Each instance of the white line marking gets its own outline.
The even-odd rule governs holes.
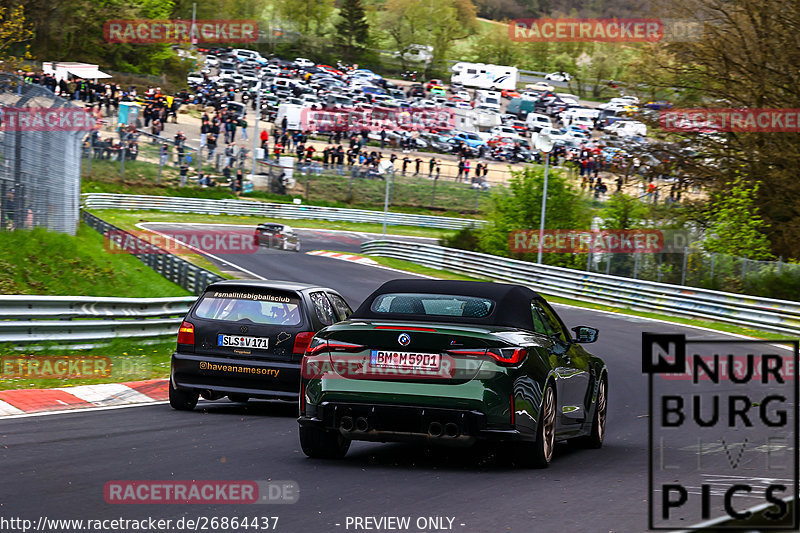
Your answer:
[[[168,400],[159,400],[146,403],[140,403],[108,406],[88,407],[83,407],[72,409],[57,411],[51,411],[32,413],[15,414],[1,417],[0,422],[9,419],[56,415],[63,414],[74,414],[89,411],[93,411],[110,410],[160,404],[169,404]]]
[[[262,280],[266,280],[268,279],[251,271],[221,258],[192,246],[185,243],[179,243],[185,247],[194,250],[199,254],[213,258],[223,263]],[[176,241],[173,237],[157,231],[144,226],[148,224],[160,224],[158,223],[145,223],[136,224],[136,227],[155,233],[173,241]]]

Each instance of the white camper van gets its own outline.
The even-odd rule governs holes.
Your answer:
[[[283,118],[286,117],[287,121],[287,130],[301,130],[301,121],[303,105],[284,103],[278,106],[277,115],[274,123],[279,127],[282,125]]]
[[[516,88],[519,78],[519,72],[516,67],[495,65],[491,64],[459,62],[452,67],[452,72],[451,83],[461,83],[463,86],[484,89],[499,90],[506,89],[512,90]]]

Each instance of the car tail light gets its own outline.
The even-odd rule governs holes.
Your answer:
[[[522,362],[527,357],[527,350],[523,348],[494,348],[487,350],[486,354],[498,363],[504,366],[515,366]]]
[[[482,357],[486,355],[487,349],[468,349],[456,349],[448,350],[446,353],[450,355],[458,356],[477,357]]]
[[[308,349],[310,348],[310,344],[316,332],[300,332],[296,334],[293,347],[293,354],[305,354]]]
[[[431,332],[435,332],[438,330],[431,328],[420,327],[398,326],[375,326],[374,329],[392,330],[413,331]]]
[[[178,331],[177,344],[189,344],[194,345],[195,341],[194,336],[194,328],[193,324],[189,322],[183,321]]]
[[[512,393],[510,396],[510,419],[511,425],[515,425],[515,407],[514,396]]]

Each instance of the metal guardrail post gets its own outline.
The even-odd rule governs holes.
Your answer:
[[[130,209],[167,211],[189,213],[250,215],[290,219],[314,219],[353,222],[383,223],[383,212],[359,209],[333,208],[306,205],[280,204],[247,200],[214,200],[198,198],[166,197],[138,195],[123,195],[104,193],[89,193],[83,195],[83,206],[88,209]],[[397,213],[388,213],[388,223],[392,225],[403,225],[420,226],[447,229],[459,229],[487,224],[483,220]]]

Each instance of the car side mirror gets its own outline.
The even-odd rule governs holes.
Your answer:
[[[595,328],[587,326],[577,326],[571,329],[575,332],[575,337],[574,341],[578,343],[592,343],[596,341],[599,333],[599,330]]]

